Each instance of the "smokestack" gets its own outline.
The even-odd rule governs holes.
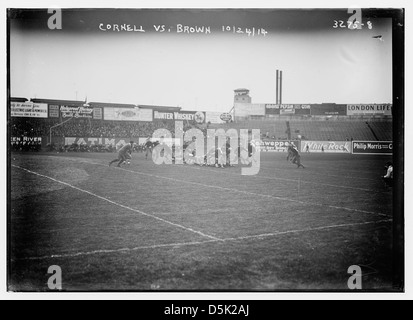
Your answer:
[[[276,70],[276,104],[278,104],[279,99],[278,94],[279,92],[278,93],[279,89],[278,91],[279,86],[278,82],[279,74],[279,70]]]
[[[276,104],[282,104],[282,71],[280,70],[276,70]]]
[[[280,77],[279,92],[280,90],[279,97],[279,104],[282,104],[282,71],[280,71]]]

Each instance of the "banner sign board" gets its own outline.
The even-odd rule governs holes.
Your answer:
[[[60,114],[62,118],[72,117],[77,118],[92,118],[93,116],[93,108],[89,107],[70,106],[62,105],[60,107]]]
[[[152,121],[153,119],[152,113],[152,109],[147,109],[135,107],[136,108],[105,108],[103,116],[104,116],[104,120],[125,121]]]
[[[351,153],[351,142],[349,141],[312,141],[302,140],[301,143],[301,152],[320,153],[324,152],[327,153]]]
[[[350,104],[348,105],[347,106],[347,115],[371,115],[376,114],[391,115],[392,113],[392,105],[390,104]]]
[[[10,110],[11,112],[11,116],[14,117],[20,117],[43,118],[47,118],[48,116],[48,111],[47,104],[40,103],[24,102],[26,103],[16,102],[11,102]]]
[[[229,113],[215,112],[205,112],[206,118],[205,122],[208,123],[208,122],[214,124],[222,124],[231,121],[232,117],[233,116]]]
[[[25,144],[30,143],[41,144],[42,140],[42,138],[40,137],[31,137],[22,136],[18,137],[11,137],[11,144]]]
[[[260,151],[265,152],[287,152],[288,147],[290,143],[294,144],[297,148],[299,151],[299,143],[298,139],[293,141],[262,141],[256,142],[260,147]]]
[[[320,115],[324,116],[335,115],[346,115],[346,105],[342,104],[331,104],[327,103],[325,104],[312,104],[311,107],[311,115]]]
[[[117,148],[122,145],[126,145],[128,143],[132,140],[136,142],[137,143],[138,138],[134,139],[128,138],[109,138],[101,137],[97,138],[89,137],[65,137],[65,145],[71,145],[75,143],[79,145],[83,144],[90,145],[111,145],[116,147]]]
[[[59,118],[59,106],[57,105],[49,105],[48,110],[49,114],[48,112],[49,118]]]
[[[96,107],[95,107],[93,109],[93,119],[101,120],[103,119],[103,115],[102,108]]]
[[[355,154],[373,154],[390,155],[394,152],[392,150],[393,148],[393,142],[391,141],[352,141],[352,153]]]
[[[280,109],[280,115],[291,115],[295,114],[295,109],[291,108],[286,109],[288,108],[284,109]]]
[[[265,116],[265,104],[257,104],[239,103],[235,103],[234,106],[234,111],[235,117],[239,117],[258,116]]]
[[[276,114],[280,114],[280,110],[279,105],[275,104],[266,104],[265,107],[265,113],[268,114],[272,114],[270,115]]]
[[[205,119],[206,117],[205,112],[199,111],[183,111],[173,112],[167,111],[167,112],[155,110],[153,110],[153,120],[157,120],[186,121],[194,121],[199,124],[205,123]]]
[[[289,115],[294,114],[310,114],[310,111],[311,105],[307,104],[280,104],[282,105],[276,104],[265,104],[265,113],[270,115],[275,114]]]
[[[65,137],[65,145],[71,145],[75,143],[79,145],[83,144],[92,145],[107,145],[105,146],[111,145],[118,148],[132,141],[136,144],[141,144],[139,145],[145,144],[148,138],[144,137],[134,138],[118,138],[98,137],[100,138],[92,137]],[[180,139],[176,138],[177,139],[171,138],[173,139],[163,139],[162,141],[166,144],[170,146],[173,142],[177,145],[180,145]],[[150,138],[150,141],[161,141],[161,139]]]

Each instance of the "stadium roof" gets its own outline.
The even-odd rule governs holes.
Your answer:
[[[137,105],[141,108],[148,109],[152,109],[160,111],[180,111],[181,109],[181,107],[164,106],[152,105]]]
[[[81,105],[85,104],[85,101],[71,100],[65,100],[51,99],[33,98],[30,100],[34,103],[41,103],[56,104],[60,104],[77,105]]]
[[[10,97],[10,101],[19,102],[26,102],[30,100],[26,98],[16,97]]]
[[[120,107],[133,108],[137,107],[136,105],[132,104],[113,103],[102,102],[89,102],[87,103],[91,106],[100,107]]]

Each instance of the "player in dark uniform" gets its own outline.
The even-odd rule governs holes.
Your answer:
[[[254,156],[252,155],[255,154],[256,151],[255,142],[256,141],[252,140],[248,143],[248,156],[250,157]]]
[[[225,145],[226,157],[226,165],[229,166],[234,166],[233,163],[234,159],[231,159],[231,153],[232,147],[231,149],[230,139],[228,138]]]
[[[144,145],[146,151],[145,155],[146,161],[148,157],[149,152],[152,156],[152,150],[154,146],[154,144],[150,139],[149,137]]]
[[[293,151],[293,147],[290,145],[288,145],[287,152],[288,153],[287,156],[286,160],[290,162],[292,162],[295,155],[295,153]]]
[[[293,144],[290,144],[288,147],[288,151],[289,155],[287,158],[287,159],[290,158],[290,160],[292,163],[297,165],[297,168],[301,168],[300,167],[304,168],[304,167],[301,163],[301,157],[298,151]]]
[[[111,166],[111,164],[118,161],[117,167],[121,167],[119,166],[128,159],[132,158],[131,157],[132,150],[134,143],[133,141],[129,141],[131,142],[122,147],[118,152],[118,158],[113,160],[110,163],[109,161],[109,166]]]

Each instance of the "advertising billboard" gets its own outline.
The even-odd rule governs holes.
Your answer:
[[[49,118],[59,118],[59,106],[57,105],[49,105],[48,110],[48,112]]]
[[[206,123],[219,124],[227,123],[228,122],[232,120],[232,116],[230,113],[214,112],[205,112],[206,118]]]
[[[349,141],[308,141],[305,140],[301,141],[301,152],[320,153],[351,153],[351,142]]]
[[[153,110],[153,120],[161,120],[182,121],[194,121],[199,124],[205,123],[205,119],[206,117],[205,112],[199,111],[179,111],[175,112],[169,111],[165,111]]]
[[[15,137],[11,137],[11,144],[24,144],[22,145],[29,143],[41,144],[42,140],[42,137],[31,137],[23,136],[17,137],[13,136]]]
[[[292,141],[259,141],[260,151],[263,152],[287,152],[288,147],[290,143],[294,144],[297,148],[299,151],[299,144],[300,144],[298,140],[294,140]]]
[[[266,104],[265,107],[265,114],[273,115],[280,114],[280,109],[278,104]]]
[[[346,115],[347,113],[346,105],[342,104],[324,103],[326,104],[312,104],[311,107],[310,111],[311,115],[326,115],[324,116],[333,115]]]
[[[372,154],[391,155],[393,152],[393,142],[391,141],[352,141],[352,153],[355,154]]]
[[[70,106],[65,105],[61,105],[60,108],[60,114],[62,118],[68,118],[72,117],[77,118],[92,118],[93,116],[93,108],[91,107]]]
[[[309,115],[310,113],[311,106],[308,104],[265,104],[265,111],[266,115],[275,115],[279,114],[284,115],[290,115],[294,114],[305,115]]]
[[[43,118],[47,118],[48,116],[48,111],[47,104],[40,103],[26,102],[23,103],[19,102],[11,102],[10,106],[11,116],[12,117],[20,117]]]
[[[264,104],[255,104],[239,103],[235,103],[234,106],[234,115],[237,117],[259,116],[265,116],[266,105]]]
[[[129,138],[116,138],[98,137],[100,138],[92,137],[65,137],[65,145],[71,145],[75,143],[79,145],[83,144],[90,145],[111,145],[117,147],[125,145],[130,141],[133,140],[137,143],[138,138],[133,139]]]
[[[350,104],[348,105],[347,106],[347,115],[372,115],[376,114],[391,115],[392,113],[392,105],[390,104]]]
[[[96,107],[95,107],[93,109],[93,119],[101,120],[103,119],[103,115],[102,108]]]
[[[125,121],[153,121],[152,109],[147,109],[135,107],[136,108],[105,108],[103,116],[104,120]]]

